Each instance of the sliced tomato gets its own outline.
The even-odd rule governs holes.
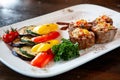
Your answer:
[[[39,36],[32,38],[32,41],[37,43],[44,42],[45,42],[49,40],[55,39],[55,38],[59,37],[60,33],[56,31],[52,31],[54,32],[51,32],[45,35]]]
[[[30,62],[31,65],[42,68],[46,66],[54,57],[54,55],[51,50],[48,50],[48,51],[40,53]]]

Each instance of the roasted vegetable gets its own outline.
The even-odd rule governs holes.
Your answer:
[[[40,52],[49,50],[51,47],[59,43],[59,41],[57,40],[51,40],[49,41],[48,41],[44,43],[40,43],[32,47],[31,51],[34,52]]]
[[[21,37],[22,36],[36,36],[40,35],[32,31],[36,26],[35,25],[31,25],[29,26],[24,26],[24,27],[19,29],[18,31]]]
[[[30,44],[32,46],[36,44],[37,43],[34,43],[31,39],[31,37],[21,37],[21,42],[23,42],[29,45]]]
[[[26,30],[29,35],[36,36],[40,36],[40,35],[36,33],[31,30],[28,29]]]
[[[31,41],[30,42],[27,38],[26,40],[26,37],[22,37],[22,39],[19,37],[15,39],[11,44],[11,46],[16,47],[28,46],[32,46],[36,44],[35,43]]]
[[[62,43],[58,44],[59,45],[54,45],[52,48],[52,50],[55,55],[54,60],[55,61],[65,60],[65,61],[79,56],[79,52],[78,43],[74,44],[69,40],[65,39],[62,39]]]
[[[26,57],[32,58],[35,56],[31,54],[21,48],[19,48],[19,50],[22,54],[28,56]]]
[[[38,26],[33,29],[33,33],[34,32],[41,35],[50,33],[50,32],[58,30],[58,25],[53,23],[49,24],[46,24]]]
[[[16,47],[20,47],[25,45],[25,43],[21,42],[20,38],[16,38],[12,43],[11,46]]]
[[[54,55],[51,50],[47,50],[49,51],[39,53],[30,63],[31,65],[36,66],[42,68],[46,66],[54,57]]]
[[[5,43],[11,43],[13,41],[15,41],[13,40],[19,36],[19,35],[18,31],[15,29],[11,28],[11,30],[8,30],[4,33],[6,34],[3,34],[2,38]]]
[[[35,56],[30,53],[30,55],[27,51],[23,51],[23,49],[21,48],[14,47],[12,51],[12,52],[14,55],[19,57],[24,60],[32,60]],[[29,51],[29,48],[28,49]]]
[[[60,36],[60,33],[56,31],[52,31],[54,32],[51,32],[47,34],[40,36],[34,37],[33,36],[32,41],[37,43],[44,42],[54,39]]]

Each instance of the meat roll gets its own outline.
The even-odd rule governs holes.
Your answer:
[[[117,28],[116,28],[112,25],[109,23],[103,22],[101,22],[99,23],[91,28],[91,29],[95,34],[95,42],[98,43],[105,43],[109,42],[113,40],[115,35],[117,31]]]
[[[113,23],[113,21],[109,16],[103,15],[97,18],[93,21],[93,25],[97,25],[99,23],[104,22],[108,23],[112,25]]]
[[[69,29],[69,34],[70,40],[74,43],[78,42],[79,46],[79,49],[83,49],[93,46],[95,43],[95,36],[93,32],[89,31],[86,29],[78,28],[73,29],[75,30]]]

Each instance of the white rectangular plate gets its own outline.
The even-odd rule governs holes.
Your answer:
[[[20,28],[27,25],[39,25],[41,24],[54,22],[61,21],[68,21],[80,19],[85,19],[91,21],[97,17],[104,14],[109,16],[113,19],[114,23],[114,24],[118,29],[117,35],[116,35],[115,39],[111,42],[105,44],[95,45],[94,46],[90,48],[85,50],[86,51],[80,51],[81,56],[72,60],[64,62],[55,63],[51,66],[48,67],[44,69],[37,68],[32,66],[27,62],[13,55],[9,49],[6,45],[1,39],[0,42],[0,52],[1,50],[0,57],[0,61],[2,62],[10,68],[17,72],[27,76],[40,78],[43,77],[50,77],[63,73],[79,66],[85,63],[102,55],[120,46],[120,13],[117,12],[100,6],[88,4],[80,4],[82,5],[78,5],[63,9],[52,13],[41,16],[21,22],[0,28],[0,35],[2,35],[4,30],[6,30],[10,28],[10,26],[14,27],[15,28]],[[61,32],[61,33],[64,38],[68,38],[68,35],[66,31]]]

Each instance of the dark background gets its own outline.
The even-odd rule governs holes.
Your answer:
[[[11,24],[21,21],[39,16],[48,13],[61,9],[74,5],[79,4],[87,3],[91,4],[95,4],[110,8],[112,9],[120,12],[120,0],[0,0],[0,27]],[[120,48],[118,48],[102,56],[87,63],[79,67],[67,72],[57,76],[49,78],[45,78],[44,80],[120,80]],[[24,76],[13,71],[0,62],[0,80],[34,80],[39,80],[41,79],[37,79]]]

